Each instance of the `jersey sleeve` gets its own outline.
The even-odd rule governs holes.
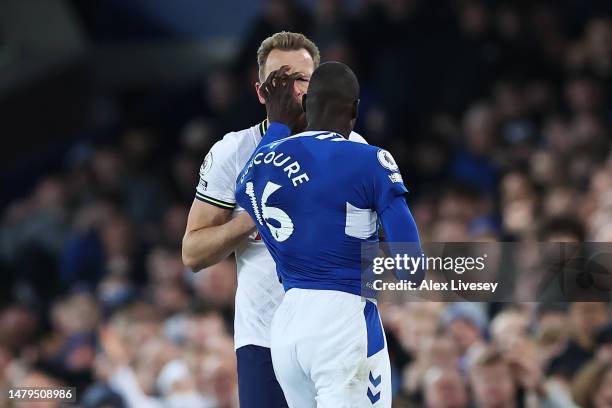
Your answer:
[[[391,243],[388,247],[389,252],[394,258],[398,255],[408,255],[414,258],[420,257],[423,253],[421,246],[417,225],[409,209],[405,199],[396,196],[383,211],[380,215],[380,219],[385,235],[385,241]],[[416,284],[420,284],[424,277],[425,273],[424,267],[412,270],[409,274],[405,271],[395,270],[394,273],[397,278],[412,281]],[[394,243],[414,243],[414,245],[408,245],[404,244],[400,246],[394,245]]]
[[[196,191],[196,199],[218,207],[232,210],[235,206],[235,187],[236,175],[236,149],[235,142],[229,133],[221,140],[215,143],[205,158],[199,172],[199,181]]]
[[[370,194],[370,206],[380,215],[393,200],[396,197],[405,195],[408,191],[404,185],[402,177],[398,166],[390,153],[383,149],[378,148],[370,150],[369,160],[371,165],[369,178],[370,182],[369,190]]]

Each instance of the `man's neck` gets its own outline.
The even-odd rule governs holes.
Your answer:
[[[346,126],[346,124],[340,124],[339,121],[333,120],[334,121],[322,120],[311,120],[308,124],[306,131],[318,130],[323,131],[328,131],[332,132],[337,133],[348,139],[351,132],[350,126]]]

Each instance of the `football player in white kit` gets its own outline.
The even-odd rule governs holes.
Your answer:
[[[228,133],[211,148],[200,169],[200,179],[189,215],[182,250],[183,261],[192,271],[197,271],[221,261],[234,251],[237,263],[238,283],[235,302],[234,340],[237,357],[240,406],[244,408],[274,408],[287,406],[283,393],[274,374],[270,351],[270,339],[271,321],[284,295],[283,287],[279,282],[274,262],[264,244],[257,236],[253,223],[247,213],[235,203],[236,178],[258,145],[268,126],[268,120],[246,129]],[[266,104],[259,87],[269,74],[284,65],[289,65],[291,73],[303,74],[294,86],[295,96],[300,102],[308,87],[310,77],[321,60],[316,45],[300,33],[279,32],[263,41],[257,53],[260,81],[254,85],[260,102]],[[362,137],[355,133],[350,133],[350,140],[366,143]],[[291,129],[295,132],[302,131],[306,124],[304,119],[301,128]]]

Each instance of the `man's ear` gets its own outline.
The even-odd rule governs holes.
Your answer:
[[[256,94],[257,94],[259,101],[261,104],[265,105],[265,100],[260,91],[261,85],[261,83],[260,82],[256,82],[255,85]]]
[[[360,100],[358,98],[353,104],[352,109],[352,113],[351,111],[352,117],[352,119],[356,119],[358,115],[358,111],[359,105]]]
[[[302,108],[304,113],[306,113],[306,108],[307,102],[306,104],[307,98],[307,94],[303,94],[305,95],[302,95],[302,103],[301,101]]]

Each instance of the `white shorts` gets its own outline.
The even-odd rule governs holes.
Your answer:
[[[359,408],[364,407],[391,408],[391,372],[385,337],[378,311],[375,304],[359,296],[338,291],[297,289],[293,288],[287,292],[273,319],[271,329],[271,351],[274,370],[290,408]]]

